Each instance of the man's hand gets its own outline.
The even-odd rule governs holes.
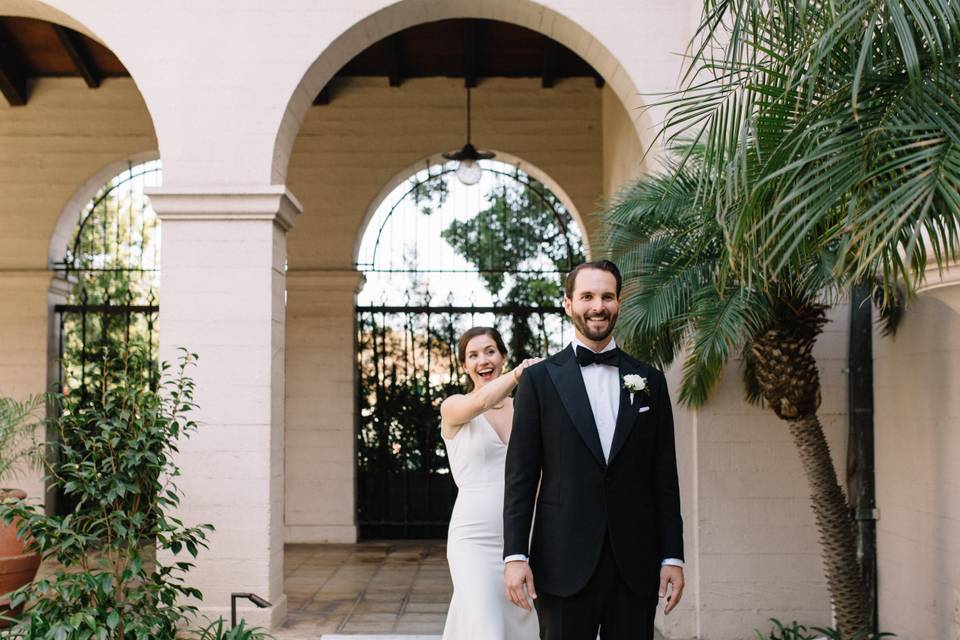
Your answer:
[[[684,579],[682,567],[671,565],[665,565],[661,567],[660,578],[659,597],[663,599],[666,595],[666,603],[664,609],[664,614],[669,614],[679,602],[682,596],[684,585]],[[669,596],[667,593],[667,587],[669,583],[670,587]]]
[[[533,579],[533,575],[528,562],[521,560],[514,560],[505,565],[504,573],[505,597],[515,605],[528,611],[532,609],[527,597],[527,593],[533,599],[537,598]]]

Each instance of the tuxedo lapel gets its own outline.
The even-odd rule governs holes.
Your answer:
[[[636,392],[632,404],[630,397],[630,392],[624,388],[623,381],[624,376],[640,372],[622,355],[619,368],[620,382],[620,400],[615,429],[608,462],[610,464],[627,439],[637,420],[639,407],[644,405],[647,397],[644,392]]]
[[[598,431],[577,359],[573,355],[572,347],[568,347],[551,359],[548,371],[559,393],[562,403],[578,432],[601,466],[606,466],[603,454]]]

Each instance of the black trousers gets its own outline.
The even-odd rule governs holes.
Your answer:
[[[652,640],[654,636],[654,621],[659,598],[655,596],[641,596],[632,591],[622,579],[607,536],[592,577],[581,591],[571,596],[562,597],[540,592],[535,604],[539,619],[541,640],[596,640],[599,632],[600,640]]]

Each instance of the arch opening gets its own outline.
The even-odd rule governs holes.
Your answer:
[[[357,517],[359,538],[443,537],[456,494],[437,427],[439,401],[461,389],[462,379],[455,346],[458,336],[471,326],[496,326],[509,346],[509,365],[559,349],[572,334],[560,305],[564,274],[585,259],[583,233],[558,196],[519,167],[495,160],[484,160],[482,180],[475,186],[465,186],[456,179],[454,163],[428,165],[394,187],[375,212],[363,234],[356,266],[367,278],[356,307],[358,387],[357,466]]]
[[[339,75],[368,75],[385,49],[387,74],[391,86],[399,86],[406,76],[396,54],[398,43],[405,30],[446,21],[487,21],[513,25],[542,36],[545,41],[553,44],[554,51],[542,55],[540,71],[545,87],[553,86],[558,58],[569,55],[576,59],[572,64],[581,68],[571,75],[589,75],[595,78],[599,88],[607,84],[629,115],[631,131],[645,146],[652,142],[650,123],[635,83],[608,48],[584,27],[549,7],[527,0],[521,0],[513,4],[509,13],[504,13],[501,6],[491,0],[483,0],[465,5],[450,3],[432,3],[425,0],[401,0],[363,19],[345,31],[326,47],[305,72],[290,98],[278,124],[274,143],[271,179],[274,184],[284,184],[295,139],[311,105],[328,103],[336,89],[332,80]],[[437,75],[464,77],[465,86],[476,86],[478,79],[477,50],[470,43],[476,41],[476,27],[464,29],[464,71],[455,73],[438,71]],[[494,74],[503,77],[530,76],[529,72],[515,70]]]

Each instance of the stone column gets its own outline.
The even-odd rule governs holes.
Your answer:
[[[54,306],[65,302],[70,286],[58,273],[45,269],[31,270],[0,271],[0,396],[22,400],[29,396],[52,390],[52,386],[57,380],[59,369],[59,326],[54,313]],[[40,500],[47,499],[41,470],[26,470],[15,478],[3,479],[27,492],[31,498]],[[40,440],[46,436],[42,429],[36,434]]]
[[[196,383],[195,401],[200,408],[192,415],[201,427],[181,445],[179,485],[185,495],[178,515],[186,524],[213,523],[217,529],[209,538],[210,548],[201,552],[187,582],[203,591],[202,615],[229,617],[230,592],[252,592],[273,603],[269,609],[258,609],[242,600],[238,612],[251,624],[275,628],[286,615],[286,598],[283,592],[283,444],[285,281],[286,237],[302,207],[282,185],[230,190],[161,188],[148,194],[162,222],[160,352],[163,361],[175,362],[180,346],[200,355],[198,366],[190,373]]]
[[[290,270],[287,281],[288,295],[286,415],[286,495],[285,518],[287,541],[297,543],[356,542],[355,469],[355,296],[362,284],[363,275],[352,269],[342,270]]]

